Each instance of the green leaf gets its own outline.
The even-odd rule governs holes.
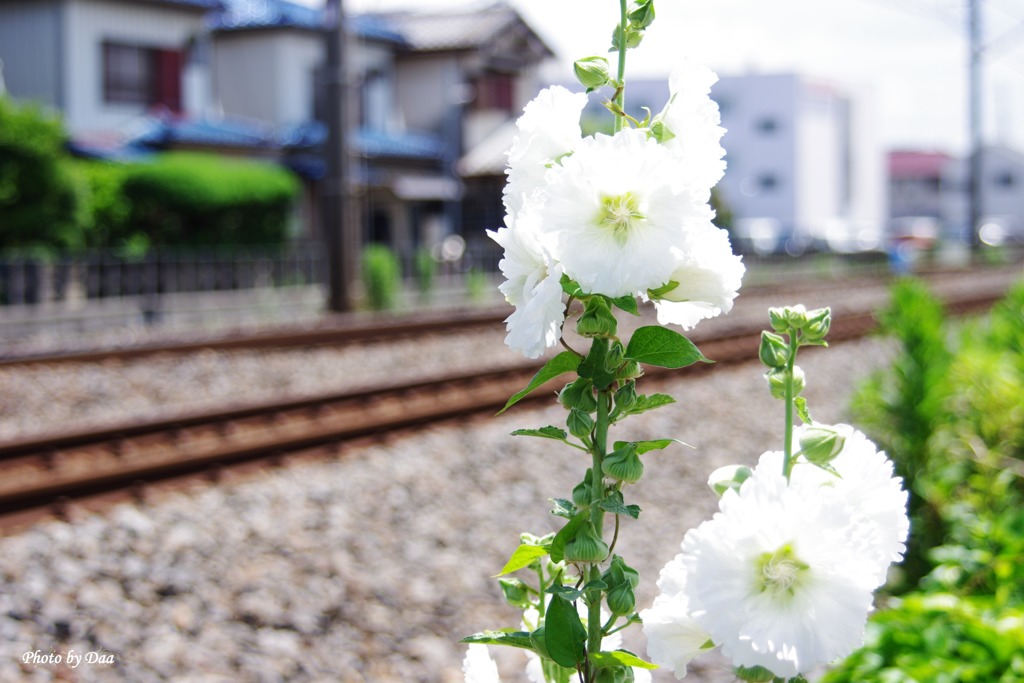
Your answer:
[[[550,359],[533,377],[526,388],[512,396],[498,414],[502,413],[527,395],[554,378],[569,372],[575,372],[580,363],[580,359],[577,354],[565,351]]]
[[[598,668],[604,668],[616,666],[626,666],[652,670],[659,668],[658,665],[648,662],[644,660],[632,653],[625,650],[616,650],[611,652],[605,651],[590,654],[589,658],[592,664]]]
[[[554,506],[551,512],[555,515],[568,519],[572,519],[577,513],[578,509],[572,501],[560,498],[550,499]]]
[[[582,298],[586,296],[579,285],[579,284],[563,273],[560,282],[563,291],[568,295],[578,299]]]
[[[528,566],[535,560],[548,554],[548,548],[544,546],[521,544],[512,555],[502,570],[497,576],[501,576],[518,570]]]
[[[611,514],[626,515],[634,519],[638,519],[641,509],[638,505],[625,505],[623,496],[620,491],[614,491],[608,496],[599,502],[598,507]]]
[[[644,326],[635,331],[626,349],[626,358],[650,365],[673,369],[684,367],[699,361],[709,362],[691,341],[679,333],[664,327],[656,326]]]
[[[609,340],[605,338],[595,338],[592,343],[591,350],[585,359],[579,364],[577,371],[581,377],[589,379],[597,390],[604,390],[615,380],[615,373],[607,368],[607,359],[609,348]]]
[[[581,622],[580,616],[572,603],[556,595],[550,602],[545,618],[545,645],[552,660],[564,667],[574,668],[584,660],[587,633]]]
[[[580,511],[556,534],[550,546],[549,551],[551,560],[556,563],[561,562],[564,558],[564,550],[566,543],[574,537],[577,530],[588,520],[588,513],[585,511]]]
[[[531,642],[530,636],[529,632],[506,630],[490,630],[474,634],[462,639],[461,643],[492,645],[502,645],[516,647],[536,651]]]
[[[655,450],[660,450],[665,448],[674,443],[678,443],[684,445],[688,445],[681,441],[676,439],[661,439],[657,440],[649,440],[634,442],[614,442],[614,451],[629,445],[635,446],[635,451],[638,455]]]
[[[653,394],[651,395],[641,395],[637,396],[636,402],[628,409],[627,414],[636,414],[675,403],[677,401],[672,397],[665,394]]]
[[[799,417],[806,424],[811,424],[813,421],[807,407],[807,399],[804,397],[795,397],[794,404]]]
[[[576,589],[569,585],[557,584],[553,584],[547,588],[546,592],[550,594],[559,596],[568,601],[574,601],[580,597],[583,593],[583,589]]]
[[[567,440],[568,434],[563,430],[553,426],[546,426],[539,429],[519,429],[512,432],[511,435],[518,435],[539,437],[563,441]]]
[[[626,295],[621,297],[610,299],[611,303],[616,307],[624,311],[633,315],[639,315],[639,310],[636,298],[634,296]]]

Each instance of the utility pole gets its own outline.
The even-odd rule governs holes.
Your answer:
[[[346,30],[342,0],[327,0],[325,7],[326,49],[326,62],[324,90],[324,113],[327,130],[326,155],[327,173],[322,189],[322,210],[321,229],[327,253],[328,309],[334,312],[347,312],[353,309],[352,284],[355,278],[354,244],[355,238],[348,205],[351,195],[348,189],[348,118],[345,104],[347,83],[346,56]]]
[[[970,0],[969,9],[969,39],[968,43],[969,71],[968,83],[969,91],[969,118],[970,144],[968,164],[968,208],[967,213],[970,245],[972,250],[980,248],[979,229],[984,212],[983,197],[983,153],[982,120],[983,74],[982,56],[984,48],[982,42],[981,0]]]

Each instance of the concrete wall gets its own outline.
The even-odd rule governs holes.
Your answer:
[[[0,3],[0,58],[3,64],[3,79],[9,94],[16,98],[36,101],[54,107],[62,106],[60,65],[61,45],[61,8],[59,2],[42,0],[34,3]]]

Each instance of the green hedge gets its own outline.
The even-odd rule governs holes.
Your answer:
[[[0,96],[0,227],[0,251],[32,252],[74,249],[83,246],[80,225],[82,219],[83,191],[70,167],[64,147],[66,136],[60,119],[31,104],[20,105]]]
[[[123,184],[123,194],[131,206],[130,221],[133,230],[145,234],[153,244],[195,245],[274,244],[284,242],[288,235],[289,218],[299,190],[298,182],[290,172],[273,164],[225,158],[208,154],[171,152],[159,155],[153,162],[129,165]]]

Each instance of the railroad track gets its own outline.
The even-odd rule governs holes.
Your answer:
[[[364,390],[316,396],[270,403],[236,406],[220,410],[19,440],[0,444],[0,529],[16,528],[39,517],[63,513],[71,503],[113,493],[138,492],[156,483],[191,478],[214,478],[227,469],[254,461],[275,462],[291,453],[321,447],[337,448],[354,439],[384,435],[415,426],[498,411],[511,395],[526,386],[541,364],[529,363],[490,371],[444,376]],[[699,341],[700,348],[715,364],[698,364],[675,372],[646,367],[647,378],[679,378],[725,364],[757,360],[761,326]],[[876,327],[872,312],[857,312],[834,317],[829,339],[833,342],[862,337]],[[988,308],[997,297],[986,295],[948,301],[949,311],[961,314]],[[551,399],[552,393],[564,384],[563,377],[539,388],[524,400]]]

